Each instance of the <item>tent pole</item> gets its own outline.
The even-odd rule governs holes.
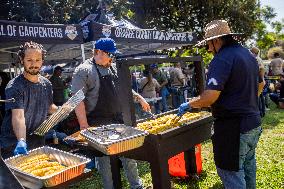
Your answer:
[[[17,64],[16,66],[18,71],[18,75],[22,74],[21,73],[21,71],[20,64]]]
[[[135,64],[135,76],[136,88],[136,92],[138,92],[138,80],[136,76],[137,71],[136,67],[137,68]]]
[[[19,63],[20,74],[22,74],[22,65]]]
[[[16,64],[14,67],[14,71],[15,77],[18,76],[18,72]]]
[[[81,49],[82,57],[83,63],[85,61],[85,57],[84,44],[81,44]]]
[[[12,75],[11,71],[12,73],[11,68],[11,64],[7,64],[9,65],[9,69],[10,79],[14,78],[12,76]]]

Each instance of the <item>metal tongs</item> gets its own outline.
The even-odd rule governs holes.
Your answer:
[[[170,124],[174,124],[178,123],[178,122],[182,117],[184,115],[179,116],[177,114],[174,118],[169,120],[170,122]]]
[[[77,92],[61,107],[47,119],[30,135],[35,134],[40,136],[44,136],[48,131],[61,121],[68,117],[68,116],[73,109],[83,100],[84,100],[85,96],[82,90],[83,88]]]
[[[150,111],[148,111],[147,114],[148,114],[152,117],[150,118],[156,119],[158,117],[155,115]]]
[[[13,98],[9,98],[11,99],[0,100],[0,102],[6,103],[7,102],[15,102],[17,101]]]

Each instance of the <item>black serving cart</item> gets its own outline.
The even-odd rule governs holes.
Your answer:
[[[20,183],[16,177],[10,170],[5,163],[0,154],[0,188],[7,189],[11,188],[16,189],[24,189],[24,188]]]
[[[168,159],[184,151],[190,157],[195,158],[193,149],[195,145],[210,139],[212,132],[213,116],[209,116],[192,122],[181,127],[177,127],[158,134],[151,134],[146,137],[143,145],[139,148],[111,156],[113,177],[116,188],[122,188],[120,178],[120,174],[117,162],[119,156],[121,156],[132,159],[146,161],[150,163],[152,181],[154,189],[167,189],[171,188],[169,171],[168,168]],[[127,59],[119,60],[117,61],[117,65],[119,82],[119,97],[122,105],[123,116],[125,124],[135,127],[137,123],[135,115],[135,112],[131,88],[130,72],[129,67],[131,66],[144,64],[147,65],[154,63],[164,63],[168,62],[173,63],[193,63],[195,71],[194,78],[196,80],[198,95],[203,92],[205,84],[205,75],[204,68],[201,56],[195,56],[194,57],[162,58]],[[192,162],[188,162],[189,164],[196,161],[191,159]]]

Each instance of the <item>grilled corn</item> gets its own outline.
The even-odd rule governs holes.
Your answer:
[[[175,114],[171,114],[160,117],[154,120],[150,120],[142,123],[137,124],[137,128],[143,130],[148,131],[148,132],[153,134],[157,134],[172,128],[177,127],[183,124],[187,123],[205,116],[211,114],[208,112],[202,112],[194,113],[186,112],[181,119],[176,123],[172,120],[174,119],[176,115]]]

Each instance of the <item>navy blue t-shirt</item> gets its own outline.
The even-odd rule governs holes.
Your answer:
[[[211,62],[208,71],[206,89],[210,90],[214,90],[221,91],[220,95],[218,99],[212,106],[212,112],[214,117],[227,117],[234,116],[250,118],[252,119],[246,119],[246,124],[241,127],[241,131],[246,131],[254,128],[260,125],[260,121],[258,105],[258,78],[259,70],[257,61],[247,49],[238,44],[229,46],[222,47]],[[247,126],[249,125],[251,120],[251,126]]]
[[[12,120],[12,109],[24,109],[25,122],[27,131],[27,136],[35,130],[47,117],[49,108],[52,103],[52,86],[49,80],[41,76],[39,78],[39,83],[34,83],[29,81],[22,75],[20,75],[10,81],[7,86],[5,90],[6,98],[15,98],[15,102],[6,103],[6,113],[1,127],[0,146],[4,148],[8,147],[17,142],[16,137],[13,131],[11,120]]]

